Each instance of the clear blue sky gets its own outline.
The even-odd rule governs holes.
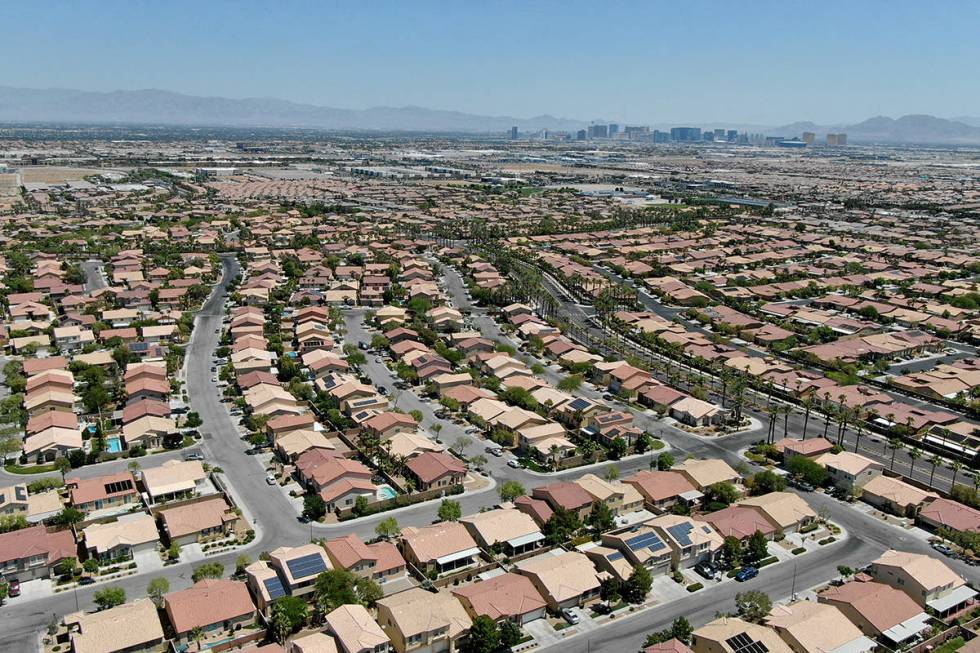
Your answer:
[[[858,121],[876,114],[930,113],[941,116],[980,115],[980,2],[952,0],[781,0],[638,2],[592,0],[587,2],[371,0],[343,3],[279,0],[265,2],[76,0],[0,3],[4,59],[0,85],[101,90],[157,88],[199,95],[278,98],[346,108],[413,105],[494,115],[526,117],[543,113],[582,119],[600,118],[643,123],[682,121],[778,124],[801,119],[824,123]]]

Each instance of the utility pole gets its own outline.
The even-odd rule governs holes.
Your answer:
[[[791,596],[793,601],[795,601],[797,597],[795,590],[796,581],[797,575],[797,564],[798,563],[794,562],[794,571],[793,575],[792,584]]]

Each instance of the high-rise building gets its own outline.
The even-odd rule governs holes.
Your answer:
[[[517,139],[518,137],[518,127],[516,126],[512,126],[510,130],[510,139]]]
[[[838,136],[838,145],[841,146],[846,146],[847,144],[847,134],[845,133],[838,133],[837,138]]]
[[[714,129],[714,139],[716,142],[727,141],[725,130],[723,129]]]
[[[654,143],[666,143],[670,141],[670,134],[667,132],[663,132],[658,130],[654,130],[653,137]]]
[[[645,139],[650,135],[650,131],[648,126],[633,126],[627,125],[624,130],[627,138],[631,140],[641,140]]]
[[[738,136],[738,131],[733,129],[727,131],[726,136],[726,140],[731,143],[737,142]]]
[[[803,142],[808,146],[812,146],[815,141],[815,132],[804,132],[802,136]]]
[[[615,123],[608,124],[608,137],[611,138],[615,137],[619,132],[619,125]]]
[[[590,125],[588,128],[588,136],[590,139],[597,138],[608,138],[608,125]]]
[[[587,130],[583,129],[581,129],[577,131],[576,136],[576,140],[586,140],[588,135],[588,134]]]
[[[826,137],[826,144],[829,146],[837,146],[839,143],[838,139],[839,135],[836,133],[828,133]]]
[[[701,140],[701,129],[694,127],[676,127],[671,129],[670,133],[672,141],[691,142],[696,142]]]

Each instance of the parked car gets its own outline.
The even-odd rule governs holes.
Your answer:
[[[694,567],[694,571],[706,579],[713,579],[717,571],[714,565],[708,561],[702,561]]]
[[[735,576],[735,580],[739,582],[744,582],[756,577],[757,577],[759,572],[757,568],[749,566],[742,568]]]
[[[607,603],[603,602],[599,602],[592,606],[592,610],[597,614],[602,615],[608,614],[612,612],[612,607]]]
[[[947,556],[951,556],[954,552],[951,548],[943,544],[939,543],[930,544],[934,550],[942,554]]]
[[[386,396],[390,393],[389,392],[387,388],[383,386],[378,386],[377,390],[378,390],[379,394]]]
[[[517,459],[512,459],[507,462],[507,466],[516,469],[518,469],[522,468],[522,464]]]
[[[561,612],[562,617],[570,624],[573,625],[580,623],[580,618],[569,608],[564,608]]]
[[[363,341],[359,341],[358,344],[359,349],[363,350],[361,351],[365,351],[369,348],[367,343]]]
[[[8,596],[12,598],[20,596],[21,592],[21,588],[19,580],[15,579],[11,579],[8,584]]]
[[[496,457],[500,457],[503,455],[503,451],[500,447],[496,448],[489,449],[489,453],[494,456]]]
[[[95,584],[95,578],[91,576],[84,576],[78,580],[78,584],[83,586]]]
[[[187,452],[183,457],[185,461],[204,461],[204,456],[199,452]]]
[[[266,475],[266,483],[270,485],[275,485],[277,484],[277,480],[274,474],[270,473]]]

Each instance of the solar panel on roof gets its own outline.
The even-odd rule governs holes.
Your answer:
[[[667,530],[676,541],[682,546],[686,547],[692,544],[690,534],[694,526],[688,522],[667,527]]]
[[[745,633],[741,633],[725,640],[734,653],[770,653],[766,645],[759,641],[755,641]]]
[[[326,571],[326,566],[322,558],[319,554],[310,554],[293,560],[288,560],[286,563],[289,570],[293,577],[297,579],[316,574]]]
[[[644,548],[648,548],[652,551],[659,550],[665,546],[658,536],[652,532],[636,536],[625,541],[625,542],[630,549],[635,551]]]
[[[578,398],[569,404],[573,410],[581,410],[589,406],[590,402],[583,398]]]
[[[611,561],[621,559],[624,557],[622,553],[618,552],[612,553],[614,554],[609,555],[607,559]]]
[[[263,582],[271,600],[287,595],[281,581],[277,576],[273,578],[265,579]]]

